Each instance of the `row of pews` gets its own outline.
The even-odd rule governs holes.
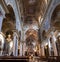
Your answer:
[[[16,62],[14,61],[23,62],[29,62],[29,57],[25,56],[26,57],[22,56],[24,57],[20,56],[16,57],[17,56],[0,56],[0,61],[4,61],[3,62],[8,61],[12,61]]]
[[[60,62],[60,56],[49,56],[47,57],[40,57],[41,62],[42,61],[51,62]]]
[[[21,62],[29,62],[29,57],[27,56],[17,56],[19,57],[11,56],[0,56],[0,60],[4,60],[2,61],[4,62],[8,60],[9,60],[12,61],[10,60]],[[38,62],[41,62],[39,61],[44,62],[60,62],[60,56],[54,56],[44,57],[42,56],[36,59],[38,59]]]

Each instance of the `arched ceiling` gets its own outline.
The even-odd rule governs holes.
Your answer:
[[[26,41],[31,41],[36,40],[37,42],[38,38],[38,32],[37,31],[33,29],[28,29],[30,30],[26,31],[25,36],[26,34]]]
[[[36,12],[36,8],[38,3],[38,0],[22,0],[23,4],[24,11],[24,15],[29,16],[34,16],[35,12]]]
[[[25,35],[26,33],[26,35],[30,34],[34,34],[33,33],[37,35],[37,31],[33,29],[28,29],[30,30],[26,31]]]
[[[32,21],[32,17],[33,18],[37,21],[38,21],[38,18],[40,15],[43,16],[47,7],[48,0],[21,0],[23,7],[22,5],[23,9],[24,21],[25,22],[29,20]]]

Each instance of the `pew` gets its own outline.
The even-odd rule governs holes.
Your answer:
[[[26,57],[18,56],[19,57],[13,56],[0,56],[0,60],[8,61],[6,60],[12,61],[13,60],[15,62],[15,61],[22,62],[29,62],[29,57],[24,56]]]

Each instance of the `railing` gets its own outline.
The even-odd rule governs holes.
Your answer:
[[[60,62],[60,56],[50,56],[46,57],[41,57],[40,60],[48,62]]]
[[[24,62],[29,62],[29,57],[25,56],[25,57],[20,56],[22,57],[18,56],[17,57],[15,56],[0,56],[0,61],[3,60],[4,60],[4,62],[8,60],[13,61],[11,60],[15,61]]]
[[[30,58],[27,56],[16,56],[18,57],[14,56],[0,56],[0,60],[17,60],[18,61],[19,60],[21,62],[32,62],[30,61],[35,62],[41,62],[39,61],[44,62],[60,62],[60,56],[50,56],[46,57],[42,56],[38,57],[32,56],[34,57]],[[32,59],[31,61],[29,60]]]

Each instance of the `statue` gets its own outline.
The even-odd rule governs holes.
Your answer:
[[[10,34],[9,34],[6,39],[6,53],[10,56],[13,51],[13,42]]]

